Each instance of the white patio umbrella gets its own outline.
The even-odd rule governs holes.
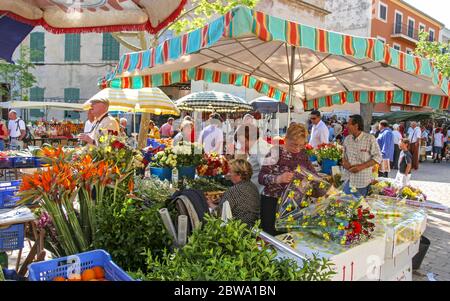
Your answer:
[[[218,92],[214,91],[204,91],[190,94],[183,97],[176,101],[177,108],[183,111],[194,111],[211,112],[224,113],[243,112],[247,112],[252,110],[252,106],[248,104],[245,100],[239,97],[233,95],[229,93]]]

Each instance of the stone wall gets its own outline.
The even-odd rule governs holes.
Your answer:
[[[326,25],[327,29],[335,31],[359,36],[368,37],[370,36],[371,28],[372,4],[372,0],[326,0],[325,9],[332,13],[326,16]]]

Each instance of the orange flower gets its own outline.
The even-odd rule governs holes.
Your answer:
[[[128,188],[130,193],[132,193],[134,190],[134,182],[132,178],[131,178],[128,183]]]

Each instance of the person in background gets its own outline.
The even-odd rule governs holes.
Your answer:
[[[391,164],[394,160],[394,137],[392,132],[387,121],[383,119],[379,124],[379,128],[380,132],[377,138],[377,140],[382,156],[382,160],[380,166],[379,172],[379,176],[382,177],[388,178]]]
[[[173,137],[174,133],[173,126],[174,118],[170,117],[165,124],[162,125],[160,129],[160,134],[162,138],[169,138]]]
[[[394,140],[394,160],[392,165],[392,169],[398,169],[398,161],[400,153],[400,147],[399,145],[402,138],[402,136],[399,130],[399,126],[398,124],[394,124],[393,126],[393,130],[392,132]]]
[[[184,120],[181,124],[179,133],[174,137],[173,141],[173,145],[175,146],[179,144],[181,142],[188,142],[193,143],[195,138],[193,134],[194,125],[192,121]]]
[[[149,130],[148,137],[154,139],[160,139],[160,133],[158,128],[155,124],[154,121],[150,120],[148,123]]]
[[[429,140],[430,134],[424,125],[422,125],[421,128],[421,133],[420,146],[419,150],[424,149],[426,149],[426,147],[429,143]],[[419,162],[422,162],[426,160],[426,151],[424,152],[419,151],[419,153],[422,153],[419,157]]]
[[[352,194],[358,197],[363,196],[367,196],[371,182],[373,181],[372,168],[375,165],[381,163],[382,157],[378,143],[373,135],[363,132],[364,125],[362,117],[359,115],[351,115],[347,125],[350,135],[345,138],[343,146],[344,147],[342,165],[345,169],[343,174],[344,184],[343,191],[347,194]]]
[[[327,124],[327,125],[329,132],[329,142],[331,143],[335,138],[334,124],[333,123],[332,125],[330,120]]]
[[[261,201],[261,226],[264,231],[272,235],[276,235],[275,224],[275,218],[278,199],[281,197],[285,190],[292,180],[294,176],[294,172],[298,166],[314,174],[317,174],[307,155],[305,147],[308,133],[304,125],[296,123],[289,126],[286,136],[284,145],[277,145],[273,147],[267,155],[262,164],[258,179],[259,184],[264,186]]]
[[[115,135],[119,135],[120,127],[116,119],[108,114],[109,104],[109,100],[105,98],[99,98],[97,99],[92,99],[89,104],[91,113],[89,113],[94,115],[95,121],[89,133],[84,133],[79,136],[80,140],[92,145],[99,145],[99,138],[104,135],[112,134]]]
[[[203,145],[205,153],[209,154],[214,152],[218,154],[222,154],[223,152],[224,135],[221,127],[222,119],[218,113],[212,113],[209,117],[209,125],[207,126],[201,131],[199,139],[199,143]]]
[[[319,145],[324,144],[328,144],[329,142],[329,131],[326,125],[321,119],[321,115],[319,111],[315,110],[311,112],[310,116],[310,120],[312,124],[311,136],[310,137],[309,143],[312,147],[317,149]]]
[[[398,131],[399,131],[402,136],[402,138],[405,137],[405,124],[404,122],[400,122]]]
[[[0,123],[0,151],[4,151],[5,149],[5,140],[7,140],[9,136],[8,128],[5,125],[3,120],[1,120]]]
[[[246,114],[245,116],[244,114],[243,120],[243,124],[251,124],[256,126],[256,122],[257,124],[255,117],[250,114]]]
[[[440,163],[442,160],[442,155],[441,157],[442,151],[443,146],[444,148],[444,136],[442,133],[440,128],[436,128],[433,137],[433,163],[437,163],[436,162]]]
[[[254,183],[251,180],[253,171],[250,163],[242,159],[232,160],[230,164],[230,172],[231,180],[234,185],[225,192],[219,204],[219,212],[221,212],[223,207],[224,202],[228,201],[231,208],[233,218],[239,219],[250,227],[252,227],[256,221],[260,218],[260,195],[258,190]]]
[[[412,121],[414,122],[411,122],[411,129],[409,133],[408,139],[410,143],[409,145],[409,149],[411,153],[412,157],[412,168],[416,171],[419,167],[419,146],[420,142],[421,132],[420,128],[417,126],[417,122]]]
[[[125,137],[129,137],[127,129],[127,122],[128,122],[126,118],[122,117],[119,122],[120,126],[120,131],[121,135],[123,135]]]
[[[349,135],[348,124],[347,120],[346,122],[345,120],[342,125],[343,125],[342,135],[344,139],[343,140]]]
[[[409,145],[409,140],[406,138],[401,138],[399,146],[401,150],[399,157],[398,168],[399,169],[396,176],[395,181],[397,185],[402,187],[405,186],[409,185],[409,181],[411,177],[412,163],[412,154],[408,151]]]
[[[24,121],[20,118],[17,118],[17,112],[13,110],[11,110],[8,115],[9,119],[8,125],[8,129],[10,141],[10,149],[13,150],[19,150],[23,149],[23,138],[25,137],[26,133],[26,125]]]
[[[87,119],[85,123],[84,129],[84,133],[90,133],[92,129],[92,127],[95,121],[95,116],[94,116],[92,111],[90,109],[87,113]]]
[[[253,171],[253,174],[251,180],[257,187],[260,194],[263,192],[264,186],[260,185],[258,179],[262,164],[266,156],[269,152],[272,146],[260,136],[259,128],[252,124],[248,125],[243,124],[238,127],[235,132],[234,140],[239,149],[236,150],[236,158],[241,157],[246,160],[250,163]]]
[[[342,135],[343,129],[342,125],[338,122],[334,124],[334,129],[335,141],[341,143],[342,143],[343,137]]]

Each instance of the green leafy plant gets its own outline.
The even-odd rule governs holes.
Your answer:
[[[277,252],[261,240],[257,240],[256,236],[247,225],[238,220],[231,220],[225,225],[222,220],[206,215],[203,227],[193,231],[187,244],[173,253],[164,250],[162,257],[154,256],[151,250],[147,250],[147,259],[148,273],[139,273],[134,275],[145,280],[162,280],[177,281],[196,280],[237,281],[251,280],[255,281],[298,280],[329,280],[334,273],[331,268],[331,264],[327,260],[314,257],[303,261],[301,267],[293,259],[276,259]]]
[[[166,180],[162,181],[156,177],[147,178],[135,177],[135,190],[134,192],[137,197],[157,203],[161,203],[167,200],[176,190],[170,186],[170,182]]]
[[[319,161],[326,159],[338,161],[342,159],[342,157],[343,151],[341,146],[337,144],[321,144],[316,151],[316,155],[317,155]]]
[[[199,177],[201,178],[191,179],[187,179],[185,185],[186,183],[186,188],[201,190],[205,192],[225,191],[229,188],[228,187],[218,182],[213,179],[209,179],[203,178]]]
[[[420,56],[425,57],[431,60],[436,68],[446,77],[450,77],[450,43],[442,43],[435,41],[429,41],[429,33],[425,32],[421,32],[419,35],[419,40],[413,54]]]

